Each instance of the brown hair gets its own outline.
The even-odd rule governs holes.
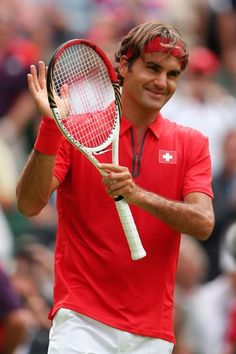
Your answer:
[[[129,31],[127,35],[123,37],[119,49],[115,55],[115,60],[118,64],[122,56],[132,52],[132,56],[129,56],[128,61],[129,68],[134,63],[136,59],[140,57],[143,53],[146,44],[151,41],[157,37],[164,40],[168,39],[168,47],[171,53],[172,49],[177,46],[181,46],[181,56],[177,58],[181,61],[181,70],[183,71],[187,67],[189,55],[186,44],[180,32],[176,28],[171,25],[162,24],[162,23],[154,21],[150,21],[141,24],[135,27]],[[124,80],[118,74],[121,85]]]

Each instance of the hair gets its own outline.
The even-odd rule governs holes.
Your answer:
[[[132,51],[132,56],[128,58],[128,67],[131,67],[134,62],[143,54],[145,45],[150,41],[157,37],[168,40],[168,47],[171,51],[176,45],[181,46],[181,57],[179,57],[181,64],[181,70],[184,71],[188,64],[189,57],[189,53],[185,42],[180,31],[171,25],[162,24],[162,23],[154,21],[149,21],[151,22],[146,22],[139,25],[130,30],[127,35],[123,37],[121,41],[119,50],[115,53],[115,60],[118,64],[122,56]],[[123,79],[118,72],[118,76],[121,86],[123,83]]]

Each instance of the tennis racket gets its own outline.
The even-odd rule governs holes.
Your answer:
[[[121,101],[119,85],[116,74],[110,62],[102,50],[93,43],[83,39],[73,39],[62,44],[54,53],[49,64],[47,74],[47,86],[49,103],[58,126],[66,138],[87,157],[103,176],[106,172],[98,168],[98,161],[95,155],[100,153],[112,143],[112,163],[118,164],[118,152],[119,130],[121,110]],[[116,206],[131,253],[131,259],[136,260],[143,258],[146,254],[142,244],[128,204],[122,196],[118,196],[114,198]]]

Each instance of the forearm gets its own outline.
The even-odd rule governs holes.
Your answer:
[[[200,240],[204,240],[208,238],[211,234],[214,223],[214,216],[212,210],[201,209],[198,205],[193,203],[181,202],[169,200],[153,193],[146,191],[140,188],[139,187],[135,194],[135,197],[132,202],[136,205],[150,213],[156,216],[156,217],[172,227],[174,229],[178,231],[195,237]]]
[[[127,167],[117,166],[113,164],[106,164],[104,163],[99,165],[103,170],[108,172],[103,178],[103,182],[105,186],[107,193],[112,197],[119,195],[123,196],[129,204],[137,206],[145,210],[164,222],[177,231],[193,236],[200,240],[206,240],[210,235],[214,225],[214,215],[211,197],[201,192],[193,192],[186,195],[183,202],[168,199],[161,196],[145,190],[138,186],[134,181]]]
[[[46,204],[50,196],[52,189],[53,173],[54,169],[55,155],[45,155],[33,150],[26,164],[22,174],[19,179],[17,186],[16,192],[17,196],[17,206],[20,212],[26,216],[30,216],[37,215]]]

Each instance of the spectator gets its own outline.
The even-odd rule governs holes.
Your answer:
[[[205,37],[206,45],[214,51],[221,58],[223,65],[222,79],[224,83],[231,91],[234,95],[236,92],[236,64],[235,60],[236,50],[236,39],[235,35],[236,27],[236,0],[208,0],[209,12],[208,21],[205,22],[209,24],[208,25]]]
[[[213,175],[217,173],[222,166],[223,160],[221,145],[227,132],[231,129],[236,127],[236,101],[234,97],[227,92],[228,91],[215,80],[219,69],[220,62],[213,52],[206,48],[202,47],[192,49],[190,56],[189,68],[186,74],[185,78],[179,91],[172,100],[167,103],[162,112],[171,120],[175,120],[177,123],[194,128],[200,131],[209,138],[209,145],[211,154]]]
[[[0,354],[13,354],[18,347],[25,341],[27,334],[27,327],[25,317],[25,311],[22,306],[20,299],[13,287],[10,280],[1,267],[0,270],[0,330]]]
[[[189,305],[187,309],[185,326],[185,339],[188,340],[188,345],[192,354],[235,354],[236,334],[235,322],[232,323],[231,319],[235,319],[236,287],[236,260],[235,256],[236,252],[236,225],[234,222],[225,233],[221,246],[220,258],[221,264],[222,274],[213,280],[202,285],[193,293],[189,299]]]
[[[186,235],[182,235],[176,278],[175,297],[175,329],[177,337],[177,344],[174,350],[173,354],[193,354],[188,344],[188,340],[185,332],[186,320],[186,315],[188,311],[189,301],[192,295],[205,280],[207,276],[209,266],[207,256],[206,254],[198,242],[192,238]]]
[[[26,73],[28,70],[29,62],[35,62],[38,57],[38,47],[31,41],[22,36],[18,31],[18,27],[15,18],[13,7],[13,3],[2,0],[0,10],[0,94],[1,98],[0,103],[0,137],[8,144],[12,151],[17,169],[17,173],[20,170],[28,152],[27,147],[27,141],[26,130],[32,118],[35,111],[32,101],[27,91],[27,86]]]
[[[12,260],[14,249],[14,236],[12,232],[11,228],[6,217],[6,212],[10,210],[14,207],[15,203],[15,186],[17,179],[17,175],[15,161],[13,157],[12,152],[7,144],[0,138],[0,197],[0,245],[1,243],[0,252],[0,258],[2,265],[4,269],[9,269],[12,265]]]
[[[209,280],[213,279],[220,273],[219,256],[220,244],[222,236],[227,225],[235,219],[236,201],[236,128],[228,132],[225,137],[222,146],[220,146],[223,152],[223,165],[221,169],[213,179],[213,183],[214,199],[213,203],[215,212],[216,221],[211,240],[208,240],[202,245],[205,249],[209,258]]]
[[[51,324],[48,318],[49,306],[50,308],[52,302],[53,262],[53,253],[44,246],[34,241],[33,235],[30,235],[30,241],[26,236],[21,239],[22,244],[16,252],[16,268],[12,278],[12,282],[20,295],[25,308],[28,312],[28,316],[31,324],[31,330],[26,342],[25,343],[25,347],[27,350],[27,354],[43,354],[47,353],[49,328]]]

